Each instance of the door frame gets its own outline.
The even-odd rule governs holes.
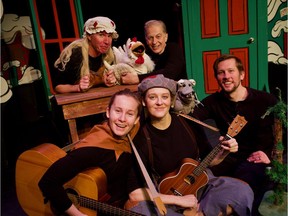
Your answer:
[[[195,87],[199,98],[201,99],[209,95],[205,93],[203,75],[200,73],[203,73],[201,63],[202,65],[202,53],[200,48],[201,37],[201,29],[200,22],[192,22],[195,20],[200,20],[200,0],[182,0],[182,15],[183,23],[184,43],[186,63],[187,73],[189,79],[194,78],[197,83]],[[256,71],[250,69],[249,78],[249,87],[261,90],[269,91],[268,80],[268,49],[267,44],[268,40],[267,29],[267,1],[256,0],[254,4],[256,8],[257,14],[257,20],[249,20],[249,22],[255,22],[256,29],[251,30],[256,33],[254,39],[256,44],[255,53],[251,53],[249,64],[254,66],[249,68],[256,68]],[[252,13],[251,8],[248,7],[248,17]],[[220,12],[226,9],[219,8]]]

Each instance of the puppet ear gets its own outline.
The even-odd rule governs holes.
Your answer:
[[[189,80],[192,84],[193,88],[196,84],[196,81],[193,79],[189,79]]]

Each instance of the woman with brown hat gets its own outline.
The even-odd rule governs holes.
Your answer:
[[[166,178],[167,174],[171,173],[180,168],[181,163],[188,158],[192,167],[191,160],[199,163],[199,158],[204,159],[211,151],[211,146],[208,142],[202,129],[195,122],[189,121],[178,115],[169,112],[173,103],[173,99],[176,93],[176,81],[166,78],[162,74],[145,78],[138,86],[138,90],[142,95],[142,102],[146,110],[147,117],[133,141],[149,173],[157,182],[160,193],[160,197],[166,206],[168,211],[167,215],[178,215],[186,214],[188,209],[200,215],[212,216],[219,215],[230,215],[236,212],[237,215],[246,216],[250,216],[253,198],[253,193],[251,188],[246,183],[234,178],[222,177],[215,177],[208,167],[204,170],[207,182],[203,184],[199,182],[196,173],[190,173],[186,175],[182,175],[182,170]],[[125,205],[135,204],[130,210],[142,213],[148,215],[154,215],[156,212],[151,199],[151,191],[146,187],[138,167],[136,166],[133,172],[131,172],[128,180],[129,190],[129,200]],[[209,166],[221,163],[228,153],[233,153],[238,151],[238,143],[234,138],[222,140],[225,137],[220,137],[221,143],[218,153],[212,156]],[[168,191],[162,190],[161,186],[164,183],[163,178],[168,182],[172,180],[182,182],[181,187],[171,186]],[[190,193],[186,191],[198,184],[200,183],[196,193]]]

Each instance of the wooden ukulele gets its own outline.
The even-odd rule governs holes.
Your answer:
[[[223,148],[221,146],[222,142],[219,142],[213,149],[204,159],[201,163],[192,159],[188,158],[183,159],[181,166],[178,170],[168,174],[163,177],[158,186],[160,193],[167,194],[171,194],[181,196],[189,194],[194,194],[196,197],[199,190],[208,183],[208,176],[205,170],[211,162]],[[246,124],[247,122],[244,117],[237,115],[229,127],[226,135],[223,140],[228,140],[238,134]]]
[[[16,191],[18,200],[21,206],[27,215],[56,215],[49,203],[45,202],[41,191],[38,186],[38,183],[40,179],[49,167],[57,160],[66,155],[65,151],[55,145],[49,143],[45,143],[24,152],[18,157],[16,164],[15,176],[16,178]],[[98,201],[96,200],[100,197],[104,196],[106,193],[107,185],[106,176],[103,170],[99,168],[92,168],[80,173],[64,185],[67,193],[72,202],[78,207],[80,211],[90,216],[95,215],[99,212],[109,215],[126,215],[137,216],[141,214],[126,210]]]

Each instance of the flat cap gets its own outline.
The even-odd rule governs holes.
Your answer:
[[[142,80],[143,81],[139,84],[138,85],[138,92],[142,94],[144,94],[148,89],[155,88],[165,88],[169,90],[174,97],[176,94],[176,88],[177,84],[176,81],[173,80],[165,77],[164,76],[163,74],[159,74],[157,75],[150,76]]]

